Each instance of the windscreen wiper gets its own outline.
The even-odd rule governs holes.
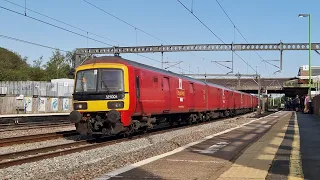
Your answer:
[[[108,94],[110,91],[104,80],[101,80],[101,81],[106,89],[107,89]]]

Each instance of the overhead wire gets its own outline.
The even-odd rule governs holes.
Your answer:
[[[95,39],[91,38],[87,36],[62,27],[56,25],[42,20],[16,11],[2,6],[0,6],[0,8],[1,8],[8,11],[22,16],[27,17],[31,19],[48,25],[54,27],[71,33],[88,39],[104,44],[109,46],[113,46],[114,45]],[[70,24],[51,17],[35,11],[25,7],[19,5],[10,1],[6,0],[3,1],[5,1],[12,4],[22,8],[25,8],[30,11],[48,18],[61,23],[77,29],[87,33],[88,34],[89,32],[85,30]],[[139,56],[152,60],[159,62],[159,61],[153,58],[148,57],[140,54],[138,54]],[[99,37],[110,40],[110,39],[90,32],[90,34],[92,34]],[[33,43],[34,45],[35,45],[38,43]],[[32,43],[31,41],[29,44],[32,44]],[[54,49],[58,49],[56,48],[51,48]],[[21,42],[23,41],[22,39]],[[39,44],[37,45],[39,45],[42,46]],[[184,68],[183,70],[185,70]]]
[[[22,8],[24,8],[29,11],[42,16],[52,20],[63,24],[76,29],[81,31],[98,37],[101,38],[117,43],[121,44],[123,43],[117,42],[119,41],[113,40],[111,39],[97,34],[86,30],[81,28],[68,23],[62,21],[57,19],[44,14],[36,11],[29,8],[24,7],[20,5],[8,0],[3,0],[15,6]]]
[[[201,23],[202,23],[202,25],[206,27],[215,37],[216,35],[216,39],[217,38],[222,42],[225,44],[226,44],[223,40],[212,31],[209,27],[196,16],[193,12],[194,11],[189,10],[189,8],[187,8],[180,0],[176,0],[188,11]]]
[[[239,33],[245,41],[249,44],[248,40],[247,39],[243,34],[238,28],[232,20],[221,4],[220,4],[218,0],[216,0],[217,3],[227,17],[233,25],[234,27]],[[268,62],[264,60],[260,54],[255,50],[254,51],[261,60],[262,61],[265,63],[269,63]],[[269,64],[274,66],[275,67],[279,68],[279,67],[274,65],[270,63]],[[270,71],[269,74],[271,77]],[[268,68],[267,65],[266,68]]]
[[[249,44],[248,40],[247,39],[235,24],[232,20],[228,14],[219,2],[220,1],[216,0],[217,3],[227,17],[233,25],[234,27],[246,42]],[[267,63],[279,69],[280,69],[279,67],[271,63],[270,63],[263,59],[261,55],[255,50],[254,51],[264,64],[270,77],[272,77],[272,76],[266,63]],[[278,84],[280,83],[278,82],[280,81],[276,80]]]
[[[3,38],[16,41],[29,44],[45,48],[54,50],[58,50],[64,52],[72,52],[70,51],[64,50],[59,48],[55,48],[50,46],[40,44],[29,41],[24,40],[8,36],[0,34],[0,37]]]
[[[176,0],[189,12],[204,26],[219,40],[224,44],[226,45],[226,43],[215,33],[199,18],[191,11],[179,0]],[[232,52],[237,56],[252,69],[257,73],[254,68],[243,59],[240,55],[235,52]],[[222,77],[221,75],[220,77]]]
[[[83,1],[92,6],[100,10],[101,11],[102,11],[113,17],[134,28],[146,34],[148,34],[148,35],[153,37],[163,42],[165,42],[165,41],[145,31],[135,26],[120,18],[116,16],[101,8],[91,3],[86,0],[83,0]]]
[[[33,17],[13,10],[2,6],[0,6],[0,8],[1,8],[8,11],[31,19],[48,25],[71,33],[82,37],[87,38],[94,41],[107,45],[112,46],[111,44],[103,42],[99,40],[94,39],[81,34],[67,29],[53,24],[39,19]]]
[[[161,38],[158,37],[153,34],[146,31],[120,18],[112,14],[104,9],[103,9],[96,5],[92,3],[87,1],[88,0],[81,0],[88,4],[97,9],[103,12],[120,21],[135,29],[136,30],[138,30],[158,40],[166,44],[170,44],[170,43]],[[191,54],[196,57],[200,57],[200,58],[208,60],[208,59],[202,57],[194,54],[195,53],[189,52]]]
[[[191,10],[188,9],[182,2],[178,0],[181,5],[188,11],[196,18],[210,31],[212,32],[210,33],[212,33],[221,41],[225,44],[223,40],[219,37],[205,24],[193,13],[193,0],[192,3]],[[220,66],[217,67],[222,70]],[[216,63],[217,65],[221,65],[221,64]],[[226,67],[223,65],[221,66],[223,66]],[[204,57],[203,59],[205,59]],[[220,77],[222,77],[221,75]]]
[[[105,13],[122,22],[135,29],[136,30],[138,30],[158,40],[167,44],[169,44],[169,43],[162,39],[142,29],[137,27],[130,23],[114,15],[107,11],[92,3],[87,1],[88,0],[83,0],[84,2],[101,11]],[[175,67],[177,66],[172,66]]]
[[[191,11],[179,0],[176,0],[189,12],[204,26],[218,39],[224,44],[227,45],[219,36],[215,33],[197,16]],[[252,69],[256,72],[256,70],[249,64],[238,54],[235,52],[233,53],[236,55],[244,62]]]

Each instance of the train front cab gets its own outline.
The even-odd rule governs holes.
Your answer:
[[[120,131],[123,126],[128,126],[130,122],[131,114],[128,113],[130,104],[129,73],[128,68],[126,65],[118,63],[92,63],[80,66],[76,69],[75,86],[73,96],[73,106],[74,110],[70,113],[70,121],[76,124],[77,131],[82,134],[98,134],[105,131],[111,131],[109,130]],[[118,132],[113,132],[110,134],[117,133]]]

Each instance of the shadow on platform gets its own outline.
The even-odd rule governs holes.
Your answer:
[[[207,141],[211,144],[216,142],[229,141],[229,145],[212,154],[201,154],[196,152],[204,149],[204,142],[191,147],[185,150],[131,170],[110,179],[183,179],[216,179],[234,163],[241,155],[245,151],[262,137],[266,133],[271,129],[262,132],[258,127],[248,131],[248,128],[252,128],[256,125],[250,124],[244,129],[238,129],[233,131],[232,135],[225,137],[221,135]],[[284,137],[278,133],[272,138],[283,138],[280,146],[269,143],[265,149],[271,150],[259,154],[259,161],[257,157],[253,157],[257,163],[248,166],[248,163],[240,164],[233,164],[240,167],[243,165],[258,171],[255,172],[263,171],[268,174],[266,179],[287,179],[290,172],[290,158],[292,151],[292,147],[295,131],[295,119],[293,112],[287,125]],[[301,145],[301,154],[303,174],[305,179],[317,179],[320,174],[320,118],[308,114],[296,113],[299,128]],[[269,170],[264,166],[258,164],[266,164],[266,160],[260,157],[267,157],[274,154],[269,151],[277,152]],[[193,155],[199,161],[191,161]],[[181,168],[186,164],[190,164],[190,167]],[[200,171],[208,172],[205,174]],[[216,163],[208,163],[209,161]],[[186,162],[180,162],[184,160]],[[173,161],[175,159],[178,161]]]

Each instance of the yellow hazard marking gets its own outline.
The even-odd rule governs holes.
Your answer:
[[[257,141],[247,148],[240,157],[238,157],[228,170],[219,176],[218,180],[243,179],[264,179],[267,177],[269,169],[284,138],[288,127],[287,125],[289,122],[292,113],[286,113],[286,112],[282,114],[282,117],[278,118],[278,122]],[[256,125],[255,129],[261,128],[264,124],[260,123],[262,124]]]
[[[299,130],[296,113],[293,115],[295,116],[294,121],[294,135],[293,140],[291,153],[290,160],[289,173],[288,180],[293,180],[304,179],[303,176],[302,164],[301,160],[300,147],[300,139]]]

